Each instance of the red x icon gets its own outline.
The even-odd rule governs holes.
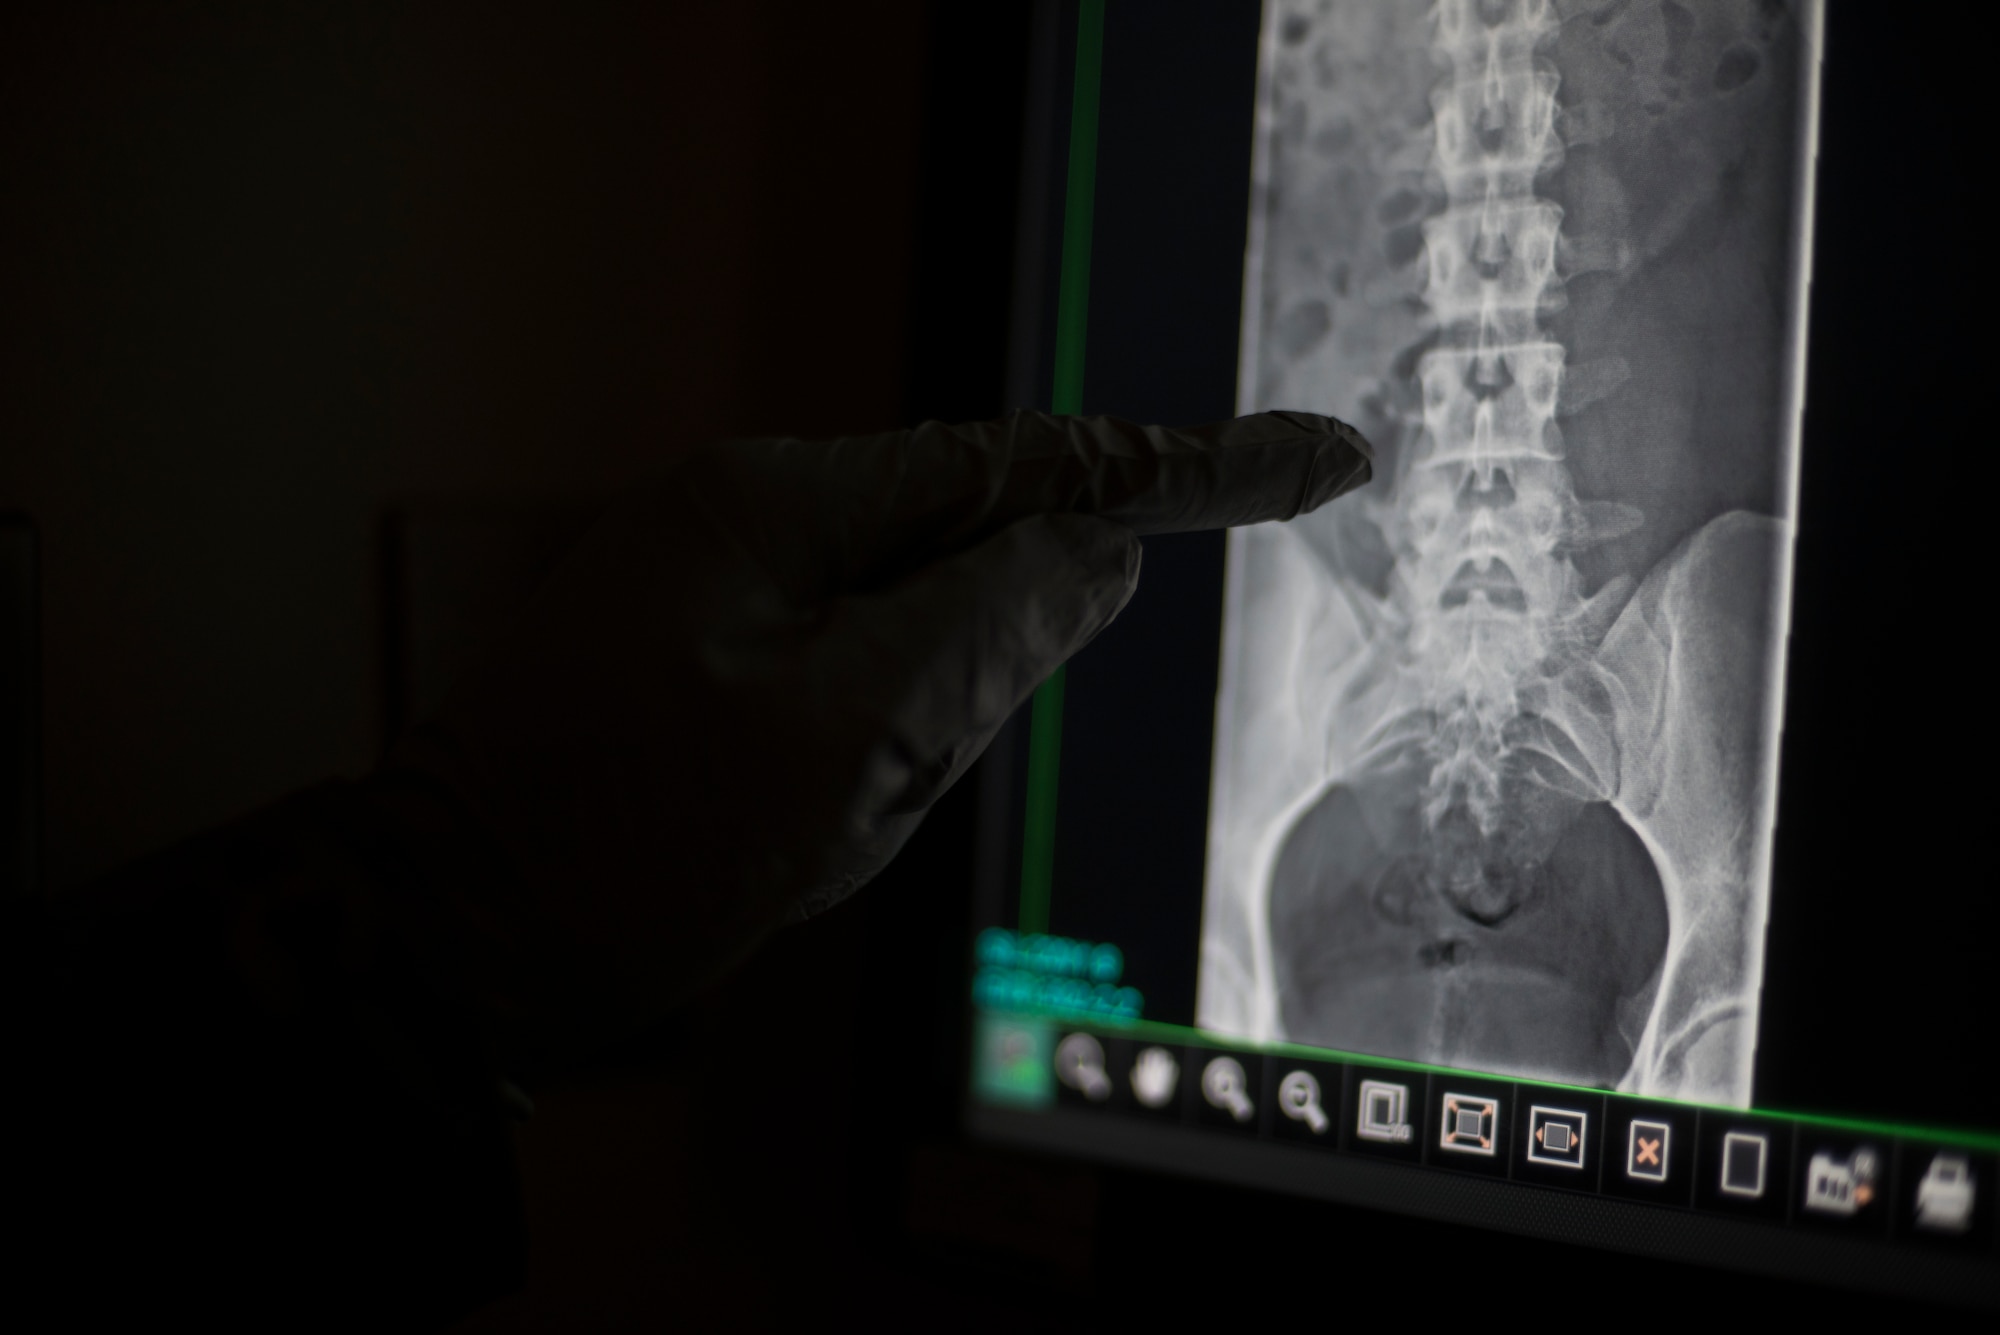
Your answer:
[[[1646,1182],[1663,1183],[1668,1180],[1666,1161],[1669,1151],[1671,1128],[1667,1122],[1635,1119],[1630,1125],[1626,1171],[1628,1177]]]

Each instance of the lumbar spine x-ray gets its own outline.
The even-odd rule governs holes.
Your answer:
[[[1683,1097],[1748,1104],[1762,958],[1790,554],[1817,11],[1749,0],[1442,0],[1435,4],[1277,0],[1266,7],[1241,380],[1242,407],[1322,410],[1354,420],[1379,446],[1377,481],[1354,498],[1296,522],[1236,531],[1231,538],[1198,1021],[1223,1032]]]

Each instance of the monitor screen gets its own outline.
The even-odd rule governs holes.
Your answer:
[[[1116,625],[1042,689],[987,765],[986,881],[970,963],[969,1125],[988,1137],[1307,1195],[1795,1275],[2000,1302],[1993,1204],[2000,1133],[1991,1094],[1949,1011],[1973,997],[1972,964],[1939,945],[1976,891],[1912,849],[1906,824],[1938,813],[1935,790],[1855,797],[1860,776],[1943,774],[1953,742],[1921,726],[1891,732],[1828,699],[1872,625],[1808,531],[1853,524],[1883,492],[1801,487],[1809,469],[1852,470],[1872,435],[1807,424],[1807,386],[1830,327],[1811,310],[1825,13],[1815,0],[1599,4],[1528,0],[1271,0],[1266,4],[1068,6],[1057,119],[1044,310],[1087,281],[1088,335],[1043,342],[1039,380],[1081,382],[1081,409],[1173,423],[1279,407],[1329,413],[1357,425],[1377,449],[1367,487],[1295,522],[1147,541],[1141,590]],[[1846,644],[1846,668],[1804,658],[1804,648]],[[1923,687],[1909,666],[1882,693]]]

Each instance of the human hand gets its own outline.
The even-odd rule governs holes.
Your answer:
[[[473,981],[515,1064],[544,1070],[656,1020],[782,925],[837,903],[877,873],[1035,686],[1111,621],[1137,586],[1141,535],[1288,519],[1368,480],[1369,447],[1353,429],[1326,417],[1274,412],[1182,431],[1022,412],[1004,420],[816,442],[765,438],[703,446],[632,490],[561,567],[487,663],[400,747],[388,768],[441,784],[485,827],[511,873],[450,886],[451,914],[472,958]]]

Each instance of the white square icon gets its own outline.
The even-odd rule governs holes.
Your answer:
[[[1641,1181],[1666,1182],[1671,1132],[1671,1125],[1662,1121],[1635,1119],[1629,1125],[1626,1176]]]
[[[1719,1190],[1724,1194],[1751,1199],[1761,1198],[1765,1191],[1769,1138],[1759,1133],[1732,1131],[1724,1136]]]
[[[1411,1140],[1413,1132],[1408,1120],[1409,1091],[1406,1085],[1374,1080],[1362,1080],[1359,1091],[1359,1115],[1355,1134],[1359,1139],[1385,1143],[1406,1143]]]
[[[1573,1169],[1583,1169],[1588,1122],[1588,1114],[1580,1110],[1538,1106],[1531,1106],[1526,1157],[1529,1162]]]
[[[1492,1157],[1497,1151],[1498,1099],[1447,1092],[1443,1098],[1439,1146],[1442,1150]]]

